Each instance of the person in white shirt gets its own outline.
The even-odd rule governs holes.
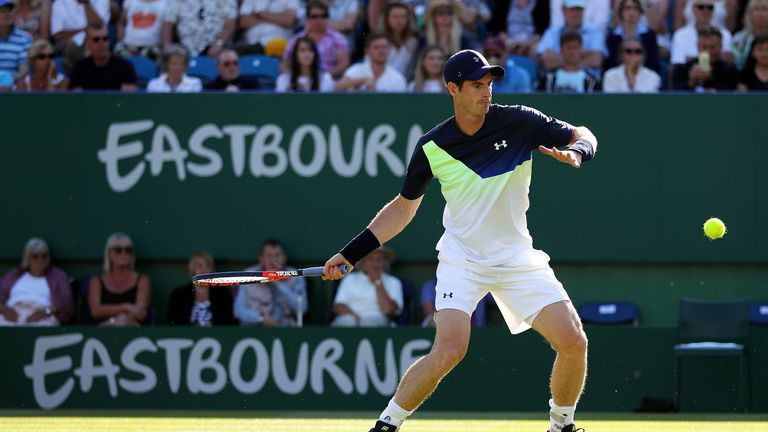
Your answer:
[[[432,45],[423,49],[417,63],[414,81],[408,84],[408,91],[431,93],[442,93],[446,91],[445,84],[443,80],[443,67],[445,59],[445,55],[443,49],[437,45]]]
[[[188,51],[179,45],[171,45],[163,51],[163,69],[166,71],[161,76],[150,81],[147,86],[147,92],[159,92],[163,93],[176,92],[198,92],[202,91],[202,81],[198,78],[189,76],[185,73],[189,63],[189,56]]]
[[[154,58],[158,57],[161,37],[162,18],[167,5],[166,0],[125,0],[123,4],[123,10],[117,26],[117,35],[118,43],[114,50],[124,56],[133,55],[144,55]]]
[[[296,42],[292,54],[290,72],[286,72],[279,75],[276,82],[276,92],[333,92],[335,83],[330,73],[321,69],[317,47],[313,40],[307,36],[302,36]]]
[[[289,40],[292,36],[300,5],[298,0],[283,0],[279,1],[263,0],[244,0],[240,6],[238,23],[239,27],[245,31],[244,40],[248,45],[258,45],[263,49],[270,40],[277,38]]]
[[[675,31],[672,38],[671,59],[671,64],[683,64],[697,57],[699,53],[698,46],[698,30],[713,25],[712,20],[715,7],[715,0],[694,0],[693,6],[695,21]],[[723,60],[727,62],[733,63],[734,59],[732,51],[732,35],[728,30],[722,27],[718,27],[722,35]]]
[[[660,76],[655,72],[643,66],[643,58],[644,48],[640,41],[636,39],[625,39],[620,48],[622,64],[605,72],[603,82],[603,91],[607,93],[627,92],[646,93],[655,93],[659,91],[661,84]]]
[[[94,22],[100,22],[106,25],[110,19],[110,4],[109,0],[57,0],[52,3],[51,22],[51,33],[57,45],[66,41],[70,40],[78,46],[82,46],[85,38],[85,30],[88,24]]]
[[[390,47],[390,42],[383,33],[374,32],[369,34],[365,42],[365,61],[352,65],[345,71],[343,76],[335,86],[335,91],[345,91],[356,90],[382,92],[406,92],[407,85],[405,77],[395,69],[387,64]]]

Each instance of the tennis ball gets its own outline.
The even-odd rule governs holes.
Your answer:
[[[721,219],[717,218],[710,218],[704,223],[703,227],[705,235],[712,240],[718,239],[723,237],[727,233],[726,227],[724,223]]]

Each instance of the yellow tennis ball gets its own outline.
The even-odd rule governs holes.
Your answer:
[[[713,240],[721,238],[725,235],[727,231],[726,227],[724,223],[721,219],[717,218],[710,218],[705,222],[703,226],[704,232],[706,236]]]

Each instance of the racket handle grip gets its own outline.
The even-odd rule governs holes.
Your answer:
[[[302,276],[322,276],[323,272],[323,267],[310,267],[312,268],[307,268],[302,271]],[[339,270],[344,274],[346,274],[350,271],[346,263],[338,266]]]

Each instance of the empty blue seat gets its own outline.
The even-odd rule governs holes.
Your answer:
[[[538,79],[538,67],[536,63],[528,57],[515,55],[510,55],[507,59],[507,63],[523,68],[527,71],[533,83],[536,83]]]
[[[749,307],[749,318],[751,323],[753,324],[768,325],[768,301],[763,302],[750,302]]]
[[[638,307],[633,302],[589,302],[581,305],[576,309],[583,323],[590,324],[614,325],[621,324],[629,324],[638,325],[639,319],[639,314]]]
[[[191,58],[187,71],[187,75],[199,78],[203,81],[204,84],[216,79],[218,73],[215,60],[204,56],[199,56]]]
[[[138,81],[139,86],[142,88],[146,88],[148,82],[152,79],[158,77],[158,66],[154,61],[146,57],[140,56],[129,56],[124,58],[132,64],[134,68]]]
[[[240,58],[240,75],[254,78],[258,80],[260,85],[261,89],[274,89],[276,80],[279,74],[279,68],[280,60],[274,57],[262,55],[247,55]]]

